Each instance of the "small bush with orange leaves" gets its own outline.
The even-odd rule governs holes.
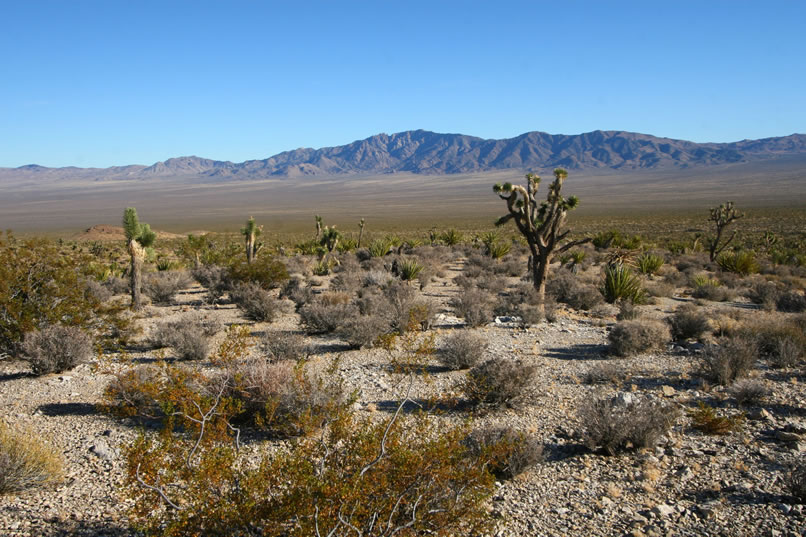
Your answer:
[[[400,415],[403,403],[389,420],[357,420],[345,407],[335,412],[319,435],[302,438],[292,446],[246,460],[236,433],[212,426],[187,436],[166,428],[159,437],[142,435],[127,451],[128,473],[125,490],[134,500],[132,514],[137,529],[147,536],[228,535],[294,536],[326,535],[341,536],[361,534],[377,536],[454,535],[478,534],[491,528],[483,502],[493,493],[495,478],[487,469],[498,457],[496,444],[472,453],[464,443],[469,431],[465,425],[440,432],[426,412],[407,419]],[[206,415],[214,422],[219,402],[212,398],[198,408],[194,419],[204,423]]]

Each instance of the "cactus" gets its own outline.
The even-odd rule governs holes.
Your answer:
[[[709,249],[709,257],[711,262],[714,262],[718,255],[729,245],[736,235],[736,231],[725,241],[720,244],[723,233],[728,226],[733,222],[745,216],[743,213],[737,213],[733,202],[729,202],[710,209],[710,214],[709,221],[714,222],[716,229],[716,236],[708,239]]]
[[[125,208],[123,219],[123,226],[127,244],[127,248],[131,258],[130,278],[131,302],[132,309],[137,310],[142,307],[141,289],[142,283],[142,264],[147,254],[146,250],[152,246],[156,238],[156,233],[151,230],[148,224],[139,222],[136,208]]]
[[[257,238],[262,234],[262,226],[257,226],[253,217],[250,216],[245,227],[241,229],[241,233],[245,238],[245,243],[247,264],[251,264],[257,254],[263,247],[263,243],[257,242]]]
[[[549,268],[554,253],[562,253],[573,247],[591,241],[587,238],[568,242],[560,246],[561,242],[568,236],[570,230],[562,231],[568,211],[577,207],[579,200],[575,195],[565,199],[561,194],[562,185],[567,176],[567,171],[563,169],[554,169],[554,180],[550,185],[545,202],[539,203],[536,198],[541,178],[533,173],[526,174],[527,187],[508,183],[495,185],[493,189],[507,204],[508,213],[496,222],[497,227],[512,221],[526,240],[531,254],[529,264],[533,283],[542,309],[545,298],[545,286]]]

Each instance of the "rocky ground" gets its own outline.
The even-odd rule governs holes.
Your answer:
[[[663,352],[622,359],[606,356],[607,332],[615,319],[581,315],[563,310],[556,321],[523,328],[502,318],[476,330],[489,341],[488,356],[517,356],[538,366],[538,374],[527,397],[519,407],[478,415],[476,424],[507,423],[543,439],[547,461],[514,479],[499,483],[489,505],[498,525],[495,535],[630,535],[667,536],[690,535],[806,535],[806,506],[796,504],[787,494],[783,481],[787,466],[806,455],[806,381],[801,370],[768,370],[760,363],[757,374],[773,391],[763,406],[746,408],[748,418],[740,431],[723,436],[708,436],[693,429],[685,412],[699,400],[735,412],[735,405],[723,389],[707,387],[695,375],[698,346],[670,346]],[[9,423],[28,427],[55,446],[65,459],[65,480],[56,487],[0,498],[0,536],[129,535],[126,524],[129,501],[118,492],[125,470],[120,450],[138,434],[136,429],[96,408],[120,356],[111,354],[62,374],[40,377],[29,376],[26,363],[9,359],[0,362],[0,407]],[[619,392],[656,397],[682,409],[674,429],[655,450],[612,456],[589,452],[582,444],[576,412],[593,395]],[[359,412],[389,413],[404,392],[399,377],[389,373],[384,350],[347,350],[333,337],[309,338],[318,350],[315,359],[326,363],[339,356],[339,373],[349,388],[359,390]],[[145,331],[156,321],[185,315],[199,308],[225,322],[245,322],[231,304],[218,307],[200,305],[201,289],[195,286],[179,295],[174,306],[148,306],[141,321]],[[457,291],[450,281],[460,267],[454,267],[425,290],[442,307],[435,328],[438,340],[462,326],[446,303]],[[450,394],[463,373],[435,369],[426,377],[418,377],[413,395]],[[618,385],[585,383],[589,370],[606,362],[617,363],[625,377]],[[252,325],[253,333],[270,329],[299,330],[297,316],[291,307],[270,325]],[[645,308],[648,315],[664,316],[683,299],[669,299]],[[155,352],[144,347],[128,349],[133,362],[153,360]],[[447,412],[440,420],[465,420],[466,411]]]

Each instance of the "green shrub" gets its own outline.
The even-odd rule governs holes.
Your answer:
[[[72,252],[63,252],[52,242],[42,239],[19,240],[8,234],[0,234],[0,310],[0,353],[14,354],[24,335],[46,325],[67,325],[80,327],[86,330],[94,329],[98,333],[113,330],[121,321],[118,309],[103,306],[96,296],[88,290],[86,272],[90,271],[90,260]]]
[[[651,276],[657,273],[664,264],[664,259],[660,256],[646,252],[636,259],[636,265],[640,273]]]
[[[231,262],[228,268],[228,276],[230,280],[230,287],[234,287],[235,283],[254,283],[267,290],[279,287],[284,282],[288,279],[289,275],[285,266],[282,262],[267,254],[260,254],[249,264],[245,259],[241,259]]]
[[[511,244],[506,242],[493,242],[486,247],[486,251],[489,256],[494,259],[501,259],[509,253],[511,249]]]
[[[605,299],[609,303],[613,303],[619,300],[626,300],[638,304],[645,302],[646,294],[639,277],[634,274],[629,268],[622,264],[608,265],[605,270],[605,276],[600,290]]]
[[[727,253],[719,256],[716,261],[720,268],[725,271],[742,275],[747,275],[759,272],[760,267],[752,251],[742,251],[740,252]]]
[[[377,239],[372,241],[368,249],[370,256],[374,258],[378,258],[383,257],[390,253],[393,247],[392,242],[387,238],[382,239]]]
[[[418,276],[424,267],[419,261],[413,258],[401,258],[397,264],[397,268],[400,279],[406,281],[412,280],[418,277]]]
[[[20,429],[16,430],[0,419],[0,496],[22,492],[28,489],[58,482],[61,478],[63,465],[61,460],[54,450],[39,440],[40,435],[32,430]]]
[[[690,411],[689,415],[692,420],[692,424],[694,428],[708,434],[725,435],[741,428],[744,421],[744,414],[736,414],[729,416],[723,416],[718,414],[714,408],[707,405],[703,402],[699,400],[697,409]]]
[[[446,246],[454,246],[460,243],[463,239],[463,235],[455,229],[449,229],[442,233],[439,238]]]

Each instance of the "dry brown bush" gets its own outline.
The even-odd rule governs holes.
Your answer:
[[[510,406],[522,398],[536,373],[536,367],[522,362],[507,358],[494,358],[478,365],[469,370],[464,381],[460,384],[460,388],[470,402],[475,405],[484,405],[492,407]]]
[[[58,482],[62,478],[63,466],[61,459],[53,449],[42,442],[35,431],[21,428],[13,428],[0,419],[0,495],[20,493],[31,488],[43,486]]]
[[[32,372],[36,375],[41,375],[66,371],[90,360],[93,355],[93,340],[87,333],[78,327],[59,325],[51,325],[36,331],[26,334],[21,348],[25,359],[30,365]]]
[[[637,319],[629,321],[622,321],[613,326],[608,336],[611,352],[618,356],[629,356],[650,351],[663,349],[670,338],[669,329],[663,322],[650,319]]]
[[[444,341],[439,351],[439,359],[442,364],[450,369],[455,370],[468,369],[473,367],[479,363],[483,357],[488,345],[488,343],[485,338],[475,333],[464,330],[459,330],[449,335]]]

